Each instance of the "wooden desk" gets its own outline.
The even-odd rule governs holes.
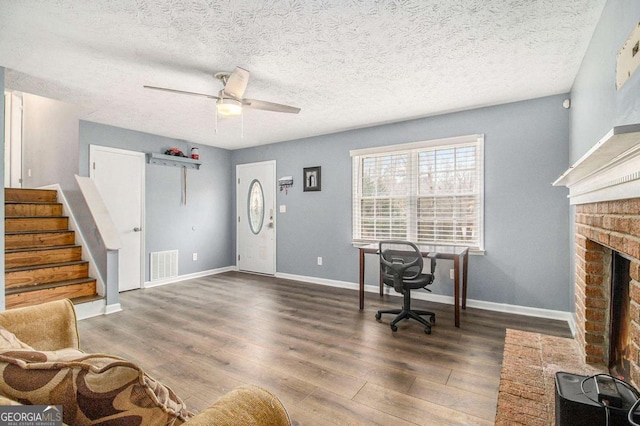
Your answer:
[[[430,253],[436,253],[436,259],[449,259],[454,261],[454,306],[455,326],[460,328],[460,283],[462,283],[462,309],[466,309],[468,256],[469,248],[461,246],[448,246],[418,245],[418,246],[424,258]],[[359,288],[359,308],[364,309],[364,287],[365,265],[365,254],[378,254],[379,247],[378,244],[370,244],[359,247],[359,261],[360,265]],[[383,282],[380,278],[380,296],[383,296]]]

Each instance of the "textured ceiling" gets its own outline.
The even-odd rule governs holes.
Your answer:
[[[0,66],[6,67],[6,87],[82,106],[82,119],[230,149],[294,139],[448,112],[568,92],[606,0],[290,0],[286,1],[206,0],[0,0]],[[188,91],[216,94],[222,86],[212,75],[219,71],[232,71],[238,65],[252,72],[245,96],[300,107],[300,115],[254,110],[245,111],[243,138],[241,118],[221,118],[215,135],[214,100],[148,90],[143,85],[163,86]]]

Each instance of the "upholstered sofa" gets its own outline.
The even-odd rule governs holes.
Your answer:
[[[291,425],[287,412],[277,397],[265,389],[255,386],[243,386],[233,390],[198,414],[190,413],[183,401],[169,389],[150,377],[138,366],[123,359],[104,354],[87,354],[79,350],[79,338],[75,309],[68,299],[29,307],[0,312],[0,404],[62,405],[64,424],[121,424],[214,425]]]

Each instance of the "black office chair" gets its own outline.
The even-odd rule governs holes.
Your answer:
[[[430,334],[432,325],[435,324],[435,313],[427,311],[411,309],[411,290],[423,288],[428,291],[426,287],[433,282],[436,263],[435,255],[429,255],[431,266],[429,274],[422,273],[423,265],[423,257],[418,247],[413,243],[406,241],[392,241],[383,241],[379,242],[380,265],[383,282],[387,285],[393,287],[395,291],[404,295],[404,303],[402,309],[384,310],[379,310],[376,315],[376,319],[380,320],[382,314],[397,314],[390,324],[391,330],[395,332],[397,328],[396,324],[400,321],[406,319],[413,319],[424,325],[426,334]],[[422,316],[430,316],[430,321],[425,320]]]

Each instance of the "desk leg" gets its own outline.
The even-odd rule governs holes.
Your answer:
[[[383,276],[382,271],[380,271],[379,278],[379,293],[380,297],[382,297],[384,293],[383,290]]]
[[[361,311],[364,307],[364,284],[365,266],[364,264],[365,260],[365,256],[364,252],[361,248],[359,251],[359,264],[360,268],[359,275],[359,308]]]
[[[454,309],[455,327],[460,327],[460,291],[459,287],[460,281],[460,267],[459,256],[455,256],[454,261]]]
[[[468,273],[467,275],[468,267],[468,249],[463,258],[462,287],[463,285],[462,292],[462,309],[466,309],[467,291],[467,279]]]

